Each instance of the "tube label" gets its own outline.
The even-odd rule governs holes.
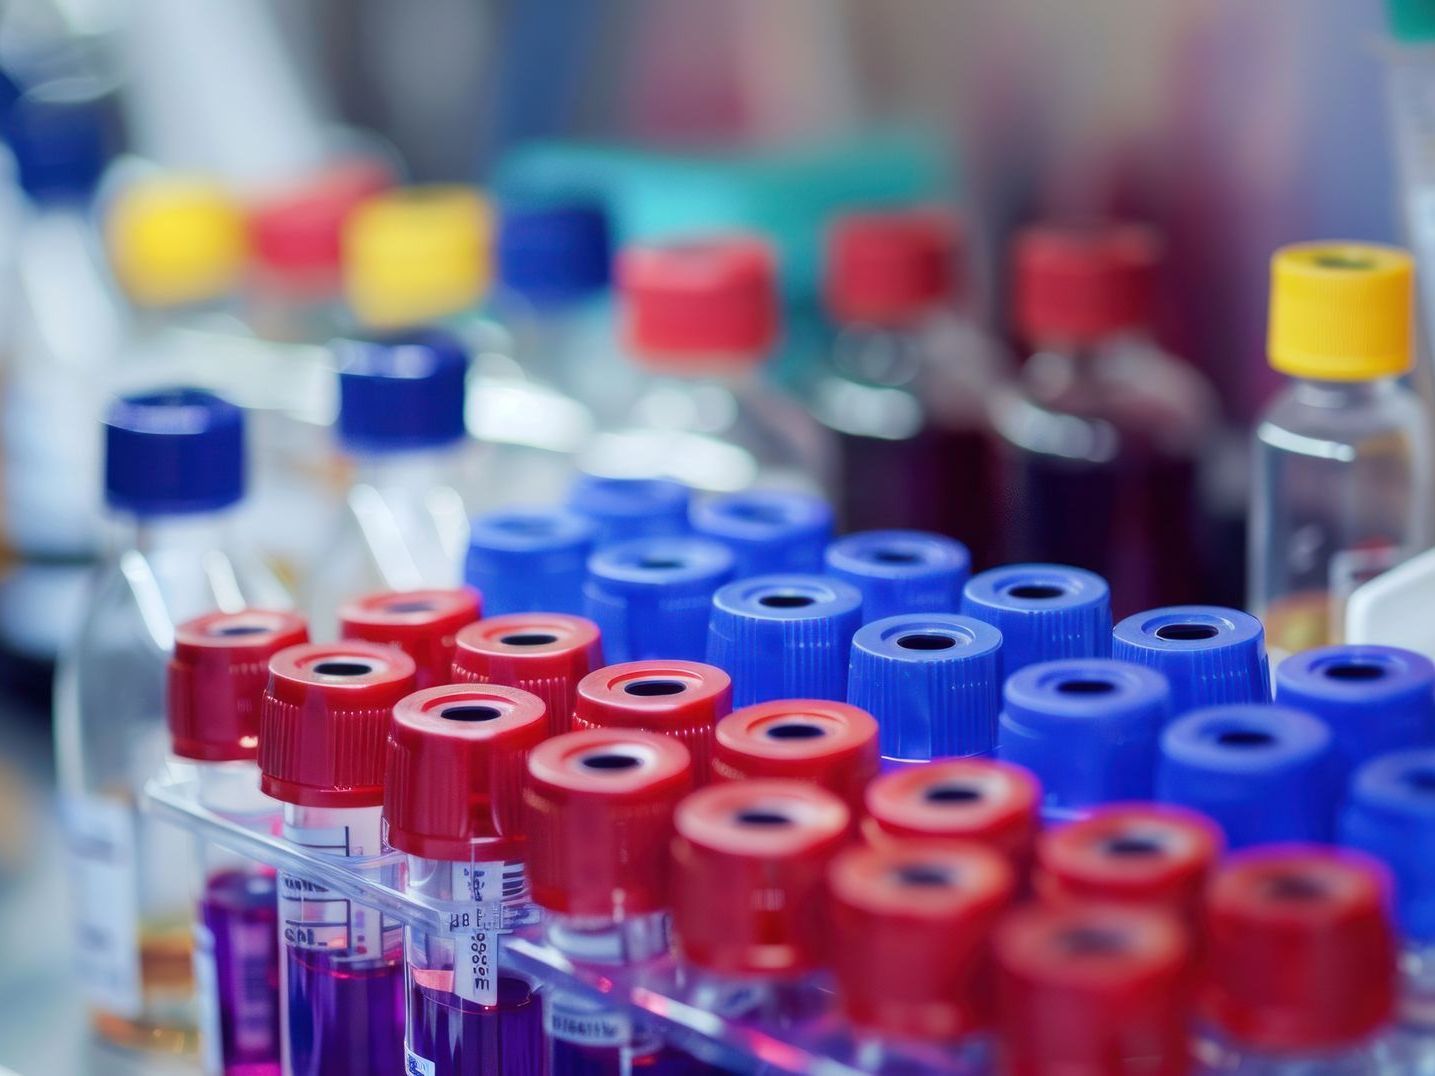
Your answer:
[[[478,863],[454,863],[451,885],[455,897],[465,901],[465,906],[450,913],[450,928],[454,935],[455,978],[454,993],[462,999],[489,1006],[498,1004],[498,935],[511,924],[506,921],[505,904],[526,900],[527,890],[525,873],[521,863],[482,862]]]
[[[126,1018],[138,1018],[142,1005],[135,819],[129,806],[100,797],[79,797],[66,800],[63,809],[73,909],[77,934],[77,968],[88,1002],[102,1011]]]
[[[577,1045],[612,1047],[628,1046],[633,1036],[633,1023],[625,1012],[605,1008],[601,1003],[586,996],[555,991],[549,995],[543,1011],[545,1031],[552,1038]]]
[[[355,960],[389,956],[402,950],[402,922],[385,917],[377,910],[360,904],[322,885],[294,875],[282,873],[278,877],[280,932],[286,944],[294,948],[325,951],[332,956]],[[379,854],[382,850],[377,831],[371,834],[362,827],[346,825],[331,827],[299,827],[284,825],[284,837],[292,843],[326,855],[347,858],[362,858]]]
[[[415,1053],[406,1046],[405,1051],[405,1076],[436,1076],[436,1066],[434,1062]]]

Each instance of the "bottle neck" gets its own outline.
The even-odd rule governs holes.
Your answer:
[[[111,514],[111,548],[118,553],[132,549],[144,554],[174,551],[211,549],[225,545],[235,513],[233,505],[219,510],[183,514],[151,515],[117,511]]]
[[[1300,402],[1309,406],[1326,409],[1344,409],[1380,400],[1401,391],[1399,379],[1391,377],[1366,380],[1338,381],[1301,378],[1293,381],[1291,391]]]
[[[379,488],[400,487],[418,492],[437,485],[451,484],[455,461],[464,442],[458,441],[450,444],[390,452],[357,452],[353,454],[355,466],[354,482]]]

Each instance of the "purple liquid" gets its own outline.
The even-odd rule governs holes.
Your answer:
[[[207,882],[200,908],[200,920],[213,937],[213,957],[219,1019],[220,1049],[225,1076],[278,1076],[280,1065],[279,987],[276,886],[274,875],[237,870],[215,874]]]
[[[631,1056],[626,1066],[621,1049],[616,1047],[583,1045],[553,1039],[551,1043],[549,1076],[622,1076],[629,1072],[646,1076],[690,1076],[715,1070],[685,1053],[660,1045],[651,1051]]]
[[[436,1076],[542,1076],[544,1059],[542,1015],[539,994],[526,981],[501,975],[497,981],[498,1005],[490,1007],[461,999],[445,988],[414,982],[409,989],[410,1019],[409,1039],[412,1052],[433,1063]]]
[[[341,959],[320,951],[291,948],[287,949],[289,1076],[396,1076],[404,1071],[404,976],[402,959],[352,961]]]

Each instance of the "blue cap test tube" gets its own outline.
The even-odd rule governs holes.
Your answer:
[[[864,622],[910,613],[947,613],[959,610],[961,590],[970,573],[970,555],[964,544],[941,535],[915,530],[873,530],[846,535],[830,543],[825,554],[826,573],[852,584],[862,592]]]
[[[733,708],[779,699],[805,698],[845,700],[847,692],[849,646],[861,619],[861,593],[845,582],[816,575],[789,574],[740,579],[721,588],[713,595],[706,662],[727,670],[733,680]]]
[[[759,575],[788,572],[815,573],[823,571],[823,554],[833,534],[834,521],[831,506],[822,497],[793,491],[753,490],[716,496],[695,503],[689,516],[692,529],[698,534],[727,544],[736,558],[735,574],[738,579]]]
[[[1060,659],[1110,656],[1111,648],[1111,620],[1109,588],[1100,575],[1078,568],[1053,564],[1016,564],[979,573],[964,585],[960,612],[993,625],[1002,632],[1005,675],[1009,676],[1032,663]]]
[[[871,712],[878,722],[881,753],[884,763],[911,763],[952,756],[990,755],[995,747],[1002,671],[1002,635],[989,624],[957,614],[916,614],[886,618],[863,626],[852,639],[848,702]]]
[[[1170,717],[1170,687],[1165,677],[1153,668],[1110,659],[1074,659],[1031,664],[1006,680],[998,734],[998,757],[1026,767],[1041,780],[1045,808],[1052,817],[1072,817],[1084,808],[1107,802],[1152,798],[1159,738]]]
[[[1156,778],[1156,798],[1205,812],[1221,826],[1232,849],[1278,841],[1329,841],[1340,788],[1332,734],[1322,721],[1302,711],[1270,704],[1213,706],[1193,711],[1170,724],[1162,735]]]
[[[1177,717],[1195,708],[1227,704],[1269,702],[1271,697],[1270,678],[1262,625],[1255,616],[1226,607],[1190,605],[1159,608],[1128,616],[1114,628],[1111,657],[1150,666],[1165,674],[1172,690],[1172,713]]]
[[[452,333],[436,329],[418,329],[365,339],[340,341],[334,344],[339,365],[340,405],[337,426],[339,439],[348,451],[364,454],[381,454],[442,449],[465,440],[463,404],[468,362],[464,342]]]
[[[517,509],[486,514],[473,519],[464,580],[482,593],[485,616],[522,612],[583,613],[582,589],[589,557],[594,547],[595,527],[588,519],[563,509]]]
[[[588,576],[583,588],[585,615],[600,627],[607,661],[612,664],[649,659],[703,660],[706,656],[708,627],[714,591],[732,578],[734,558],[725,545],[698,537],[648,537],[600,547],[588,560]]]
[[[614,478],[584,475],[576,480],[570,490],[567,503],[569,509],[590,519],[596,527],[596,540],[599,545],[645,537],[681,535],[687,533],[691,494],[689,487],[678,481],[659,478]]]
[[[1428,951],[1435,942],[1435,747],[1392,752],[1365,762],[1355,773],[1336,827],[1339,843],[1365,851],[1386,863],[1394,878],[1394,907],[1400,931],[1410,946]]]

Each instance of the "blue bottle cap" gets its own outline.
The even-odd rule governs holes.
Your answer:
[[[1276,702],[1303,709],[1323,719],[1333,731],[1337,750],[1346,769],[1352,768],[1376,755],[1435,742],[1435,663],[1415,652],[1394,647],[1369,645],[1325,646],[1293,655],[1281,662],[1276,671]]]
[[[40,87],[18,97],[6,113],[1,135],[15,159],[20,187],[35,201],[90,200],[112,153],[110,117],[103,100],[86,89],[78,80]]]
[[[460,339],[442,330],[420,330],[364,340],[347,340],[336,343],[340,385],[339,437],[346,447],[363,452],[396,452],[442,447],[464,438],[464,397],[467,357]]]
[[[490,513],[473,519],[465,571],[466,582],[481,592],[485,616],[522,612],[583,613],[582,591],[587,561],[593,549],[595,529],[588,519],[563,509],[520,509]]]
[[[1151,799],[1159,740],[1170,715],[1170,688],[1164,676],[1153,668],[1110,659],[1073,659],[1031,664],[1006,680],[998,736],[998,757],[1030,769],[1041,779],[1045,805],[1054,813],[1071,812],[1103,802]]]
[[[987,623],[957,614],[913,614],[886,618],[863,626],[853,637],[848,702],[871,712],[878,722],[882,758],[915,763],[950,756],[988,755],[994,751],[1001,688],[1003,640],[999,631]]]
[[[869,622],[891,616],[923,612],[956,612],[960,606],[961,590],[970,573],[970,555],[964,544],[941,535],[913,530],[878,530],[855,533],[839,538],[828,546],[825,555],[827,573],[855,585],[863,594],[863,620]]]
[[[1172,690],[1172,715],[1179,716],[1198,707],[1270,701],[1270,679],[1261,621],[1246,613],[1225,607],[1192,605],[1160,608],[1129,616],[1116,625],[1113,635],[1112,657],[1151,666],[1166,674]]]
[[[657,478],[613,478],[583,475],[574,482],[569,494],[568,508],[592,520],[596,524],[599,544],[645,537],[682,535],[688,531],[688,516],[691,490],[681,482]]]
[[[612,255],[607,216],[597,204],[534,206],[505,205],[501,208],[496,241],[497,269],[500,285],[536,305],[547,306],[580,301],[610,287]]]
[[[784,572],[815,573],[823,571],[823,553],[833,534],[833,512],[828,502],[814,495],[786,491],[752,490],[709,498],[694,505],[690,516],[693,531],[728,545],[735,555],[737,578]]]
[[[105,420],[105,495],[109,506],[143,516],[196,513],[217,510],[241,500],[245,481],[244,421],[240,408],[206,391],[189,388],[173,388],[118,399],[110,405]]]
[[[1270,704],[1242,704],[1201,708],[1173,721],[1162,735],[1156,777],[1156,798],[1206,812],[1224,829],[1231,849],[1267,842],[1330,840],[1339,787],[1332,733],[1322,721],[1302,711]]]
[[[815,575],[787,574],[741,579],[723,586],[713,595],[706,661],[726,670],[733,679],[733,708],[779,699],[808,698],[839,700],[846,699],[849,647],[861,620],[861,593],[845,582]]]
[[[1111,620],[1109,587],[1099,575],[1079,568],[1053,564],[1018,564],[985,571],[968,580],[962,593],[961,612],[997,627],[1003,635],[1005,675],[1009,676],[1032,663],[1070,658],[1105,657],[1111,653]]]
[[[721,543],[696,537],[652,537],[617,543],[599,548],[589,559],[583,592],[586,616],[600,626],[607,662],[616,663],[651,659],[703,660],[706,655],[708,624],[714,591],[732,578],[734,558]]]
[[[1395,879],[1395,909],[1402,935],[1421,943],[1435,942],[1435,748],[1397,751],[1365,762],[1356,772],[1337,825],[1339,843],[1365,851],[1386,862]]]

